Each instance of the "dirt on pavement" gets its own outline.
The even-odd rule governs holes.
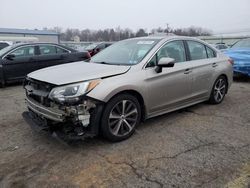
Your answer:
[[[0,187],[103,187],[211,187],[250,187],[250,80],[237,80],[232,86],[222,104],[218,105],[200,104],[178,111],[147,120],[138,127],[136,133],[128,140],[118,143],[110,143],[99,137],[67,145],[48,135],[33,132],[20,115],[27,109],[24,102],[24,91],[20,85],[9,86],[0,90]]]

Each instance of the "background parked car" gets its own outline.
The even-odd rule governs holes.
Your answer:
[[[214,46],[215,48],[222,51],[228,48],[228,46],[224,43],[216,43]]]
[[[234,60],[234,71],[235,75],[245,75],[250,76],[250,38],[246,39],[240,40],[239,41],[235,43],[232,47],[225,51],[224,53]]]
[[[0,50],[8,46],[12,45],[12,43],[10,42],[4,41],[0,41]]]
[[[90,58],[90,54],[87,52],[79,52],[75,50],[68,47],[56,44],[48,43],[31,43],[29,44],[16,44],[12,45],[0,50],[0,82],[3,86],[7,82],[19,80],[23,79],[29,73],[36,70],[47,67],[71,62],[80,61],[86,60]]]
[[[86,46],[86,50],[91,54],[89,55],[93,56],[102,50],[113,44],[112,42],[102,42],[98,43],[94,43],[90,45],[87,47]]]

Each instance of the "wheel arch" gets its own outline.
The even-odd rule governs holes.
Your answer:
[[[217,79],[221,76],[225,77],[227,85],[226,94],[228,91],[229,85],[228,76],[225,74],[223,73],[219,75],[216,79]]]
[[[120,91],[111,97],[107,102],[107,103],[112,99],[117,96],[123,94],[128,94],[136,97],[140,105],[141,109],[141,121],[144,121],[146,118],[146,109],[145,102],[143,97],[138,91],[131,89],[125,89],[127,90]]]

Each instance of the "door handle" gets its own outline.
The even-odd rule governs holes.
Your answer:
[[[217,63],[213,63],[212,66],[213,67],[217,67],[219,65]]]
[[[188,69],[187,68],[184,72],[184,74],[188,74],[192,72],[192,70]]]

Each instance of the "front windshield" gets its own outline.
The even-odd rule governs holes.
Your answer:
[[[2,56],[3,55],[14,47],[14,45],[9,45],[11,46],[8,46],[0,50],[0,56]]]
[[[250,39],[246,39],[248,40],[241,40],[235,43],[231,48],[250,48]]]
[[[92,57],[91,62],[100,63],[110,64],[119,65],[133,65],[139,63],[147,54],[159,41],[158,39],[148,39],[144,38],[142,39],[138,38],[140,39],[133,39],[121,41],[114,44],[99,53]]]

